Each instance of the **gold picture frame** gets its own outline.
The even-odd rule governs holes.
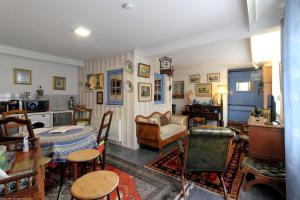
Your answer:
[[[139,82],[138,85],[138,101],[141,102],[145,102],[152,101],[152,84],[150,83]]]
[[[101,91],[99,92],[97,92],[96,97],[97,104],[103,104],[103,98],[104,100],[103,96],[103,92]]]
[[[87,77],[87,89],[90,90],[103,90],[104,88],[104,74],[102,73],[98,73],[96,74],[88,74]]]
[[[220,82],[220,73],[209,73],[211,74],[207,74],[207,82]]]
[[[14,68],[13,71],[13,76],[14,84],[16,84],[31,85],[32,83],[32,70],[22,69],[18,68]]]
[[[140,63],[139,62],[138,69],[138,75],[139,77],[150,78],[150,74],[151,66],[146,64]]]
[[[53,76],[52,83],[53,81],[53,90],[66,90],[66,77],[63,77]]]
[[[211,97],[212,95],[212,84],[210,83],[198,83],[200,84],[195,84],[195,97]]]

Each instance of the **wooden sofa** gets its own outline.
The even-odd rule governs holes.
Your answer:
[[[141,145],[146,145],[154,147],[159,149],[161,153],[164,146],[173,142],[177,140],[183,136],[186,136],[188,132],[188,120],[187,122],[188,116],[172,115],[170,111],[167,112],[163,114],[158,112],[154,112],[149,116],[142,116],[140,115],[135,118],[136,126],[136,131],[138,143]],[[169,124],[161,127],[160,116],[164,115],[168,118]]]

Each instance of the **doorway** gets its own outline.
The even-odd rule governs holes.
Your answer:
[[[249,117],[251,113],[255,108],[259,109],[263,109],[263,95],[262,72],[261,68],[258,69],[249,68],[245,69],[241,69],[229,70],[228,75],[228,87],[229,91],[228,98],[228,122],[240,122],[242,123],[247,122]]]

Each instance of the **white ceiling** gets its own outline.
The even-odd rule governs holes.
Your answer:
[[[197,46],[186,49],[179,50],[174,52],[170,52],[167,56],[173,58],[173,62],[175,71],[196,70],[202,67],[222,67],[224,66],[229,68],[244,67],[249,67],[252,63],[251,52],[250,39],[241,39],[243,40],[225,41],[220,42],[220,41],[202,45]]]
[[[181,0],[64,0],[28,0],[24,1],[16,0],[9,0],[0,2],[0,25],[1,29],[0,40],[0,45],[5,45],[78,60],[88,60],[96,57],[114,54],[123,51],[131,49],[141,49],[149,55],[157,53],[166,49],[168,45],[176,43],[182,47],[185,40],[194,45],[195,40],[188,40],[192,38],[197,38],[197,41],[212,41],[229,36],[234,32],[235,37],[239,38],[239,32],[244,34],[249,28],[246,5],[245,1],[237,0],[191,0],[187,1]],[[91,35],[87,38],[79,38],[72,33],[72,30],[80,25],[92,30]],[[132,10],[126,10],[122,9],[122,4],[128,1],[132,2],[134,6]]]

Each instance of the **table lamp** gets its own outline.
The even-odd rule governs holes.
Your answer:
[[[223,94],[228,94],[227,87],[226,85],[218,85],[217,88],[217,94],[221,94],[221,113],[220,126],[224,126],[223,117]]]

